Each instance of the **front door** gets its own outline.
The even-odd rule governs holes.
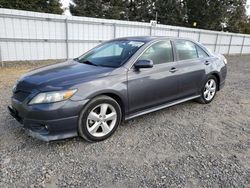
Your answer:
[[[176,100],[176,95],[179,86],[178,77],[176,73],[176,62],[174,62],[172,45],[169,39],[165,41],[160,41],[153,44],[140,56],[139,60],[152,60],[154,64],[153,68],[142,68],[138,70],[132,67],[128,72],[128,87],[129,105],[129,109],[131,113],[155,106],[163,104],[172,101]]]

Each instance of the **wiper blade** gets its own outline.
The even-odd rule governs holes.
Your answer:
[[[79,58],[75,58],[72,60],[79,62]]]
[[[92,65],[95,66],[99,66],[95,64],[94,63],[87,60],[82,62],[81,63]]]

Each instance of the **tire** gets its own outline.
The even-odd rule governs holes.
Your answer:
[[[120,106],[113,98],[103,95],[97,97],[93,99],[84,107],[79,116],[78,127],[78,129],[79,135],[87,141],[92,142],[96,142],[105,140],[113,134],[121,122],[122,116],[122,114]]]
[[[201,93],[201,95],[196,101],[203,104],[207,104],[211,102],[212,102],[212,101],[216,95],[218,88],[218,81],[216,77],[212,75],[209,75],[205,83],[202,88]],[[213,87],[209,87],[212,86],[211,83],[213,83]]]

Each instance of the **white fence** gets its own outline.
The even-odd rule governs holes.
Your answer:
[[[40,60],[51,59],[68,59],[76,57],[105,40],[109,40],[115,38],[127,36],[144,36],[148,35],[157,36],[176,36],[190,38],[200,42],[212,50],[224,54],[246,54],[250,53],[250,35],[246,35],[231,33],[219,32],[181,27],[162,25],[158,24],[155,28],[148,23],[134,22],[115,20],[99,19],[93,18],[69,16],[32,12],[7,9],[0,9],[0,61]]]

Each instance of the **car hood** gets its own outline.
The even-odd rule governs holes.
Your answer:
[[[75,61],[67,61],[65,62],[47,66],[33,70],[24,75],[17,83],[16,90],[20,90],[29,91],[33,89],[44,91],[57,90],[72,87],[70,86],[102,77],[106,76],[110,74],[114,68],[96,66],[85,64],[79,63]]]

